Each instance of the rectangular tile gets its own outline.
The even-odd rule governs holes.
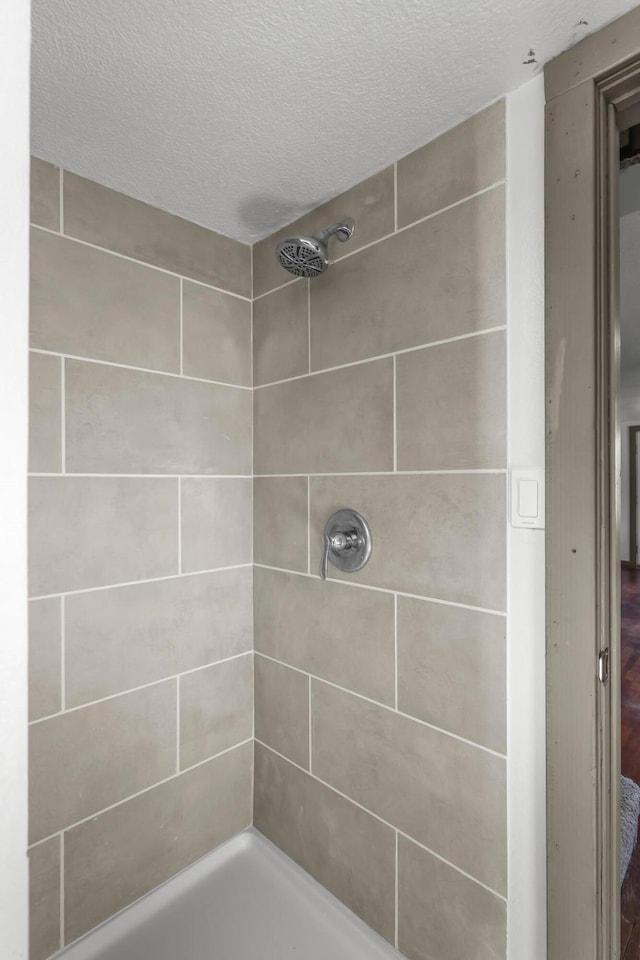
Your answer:
[[[206,287],[185,281],[183,285],[183,371],[185,375],[246,386],[251,386],[251,302]]]
[[[247,390],[116,367],[66,360],[66,459],[68,472],[106,473],[245,474],[251,473],[251,393]]]
[[[60,949],[61,885],[61,868],[60,859],[61,837],[55,836],[29,850],[29,960],[44,960]]]
[[[506,618],[456,607],[399,597],[397,618],[398,707],[401,711],[497,751],[506,753]]]
[[[252,614],[252,573],[250,568],[238,569],[182,577],[67,596],[65,602],[66,696],[67,706],[76,706],[158,680],[251,650],[253,643]]]
[[[461,340],[397,356],[396,374],[397,464],[399,470],[481,469],[506,467],[506,383],[507,369],[505,332],[493,333]]]
[[[185,769],[252,737],[253,733],[253,655],[249,653],[238,658],[190,673],[180,678],[180,768]]]
[[[505,320],[505,259],[504,188],[499,187],[399,233],[334,265],[328,273],[311,284],[311,369],[316,370],[421,345],[504,324]]]
[[[498,892],[506,894],[506,760],[370,702],[314,680],[312,684],[312,770],[315,775]]]
[[[48,477],[31,479],[29,485],[29,583],[31,597],[170,575],[178,572],[178,482],[174,479],[153,479]]]
[[[287,854],[386,939],[393,941],[394,933],[395,862],[395,833],[366,812],[268,750],[256,743],[255,760],[255,826]]]
[[[323,204],[255,245],[253,249],[253,273],[254,297],[286,282],[290,276],[277,262],[275,252],[276,242],[286,237],[313,234],[346,217],[354,218],[356,225],[354,235],[345,245],[333,240],[330,250],[331,259],[338,258],[352,251],[392,232],[394,228],[394,167],[390,166]]]
[[[254,572],[255,649],[273,658],[384,703],[394,704],[394,605],[392,595],[356,589],[320,579],[258,568]],[[320,546],[318,541],[318,562]]]
[[[58,167],[41,159],[32,156],[30,171],[30,222],[51,230],[60,231],[60,171]]]
[[[47,599],[30,601],[28,609],[29,627],[29,720],[33,720],[56,713],[61,709],[61,598],[49,598]]]
[[[306,477],[264,477],[254,479],[254,561],[258,563],[306,572],[308,564],[308,481]]]
[[[372,532],[373,550],[369,563],[356,574],[344,574],[330,565],[329,577],[348,580],[352,578],[362,583],[413,594],[499,610],[505,608],[506,553],[505,475],[479,474],[435,474],[368,477],[320,477],[311,479],[311,544],[320,544],[325,522],[334,511],[348,504],[359,510],[368,522]]]
[[[350,368],[347,372],[339,370],[258,389],[254,393],[254,441],[255,472],[259,474],[377,471],[393,469],[393,371],[391,358]]]
[[[64,222],[66,234],[176,273],[247,297],[251,297],[251,248],[184,219],[73,174],[64,173]]]
[[[181,512],[182,568],[184,572],[248,563],[252,563],[252,525],[253,521],[252,482],[251,478],[214,479],[204,478],[186,478],[181,481]]]
[[[455,960],[472,957],[476,960],[506,960],[506,905],[504,901],[400,835],[399,840],[398,914],[398,948],[410,960]]]
[[[156,787],[73,829],[65,835],[65,920],[66,942],[70,942],[116,912],[134,901],[251,824],[251,808],[252,746],[247,744]]]
[[[173,774],[176,768],[176,681],[172,680],[41,721],[31,726],[29,746],[30,842],[46,837]]]
[[[304,374],[309,371],[308,330],[308,281],[300,279],[253,302],[253,328],[254,384],[263,384]]]
[[[62,449],[61,444],[61,358],[32,352],[29,359],[29,459],[28,468],[30,472],[59,472],[61,468]]]
[[[31,231],[30,315],[31,347],[148,368],[178,372],[180,336],[179,303],[179,279],[58,236],[36,230]]]
[[[255,660],[255,737],[304,768],[309,768],[309,679],[306,675],[256,655]]]
[[[397,165],[398,215],[398,226],[402,227],[475,193],[505,178],[505,100],[500,100],[399,161]]]

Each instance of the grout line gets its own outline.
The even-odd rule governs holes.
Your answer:
[[[326,679],[264,653],[260,651],[254,651],[260,656],[267,660],[290,669],[301,674],[308,676],[319,682],[371,704],[379,708],[407,719],[429,729],[442,734],[450,738],[496,757],[502,760],[506,760],[506,755],[483,745],[421,719],[417,717],[399,710],[394,707],[376,700],[363,694]]]
[[[252,738],[248,738],[242,741],[190,766],[184,768],[178,773],[174,773],[106,807],[102,808],[83,818],[65,826],[63,830],[40,838],[29,845],[30,849],[49,840],[63,832],[66,833],[88,822],[96,819],[106,813],[161,786],[182,776],[235,750],[252,743]]]
[[[305,379],[311,376],[316,376],[391,358],[395,359],[396,356],[420,351],[481,336],[489,335],[507,330],[507,324],[501,324],[472,332],[396,350],[397,351],[385,353],[348,362],[339,365],[327,367],[275,381],[256,385],[255,389],[264,389],[293,381]]]
[[[472,200],[506,184],[506,180],[503,178],[476,192],[460,199],[446,206],[401,227],[396,227],[394,221],[394,230],[368,243],[346,252],[340,256],[330,261],[331,266],[367,250],[371,247],[383,242],[397,234],[402,233],[424,223]],[[273,288],[259,295],[256,299],[266,296],[298,280],[297,279]]]
[[[394,231],[397,232],[398,230],[398,190],[397,167],[397,160],[394,164]]]
[[[53,593],[28,597],[31,601],[46,599],[53,597],[62,597],[79,595],[106,590],[151,583],[160,583],[164,581],[176,579],[183,577],[196,576],[228,571],[238,569],[251,568],[252,563],[244,563],[224,567],[214,568],[203,570],[187,571],[182,574],[177,573],[164,576],[133,581],[123,582],[108,584],[68,591],[61,591]]]
[[[369,243],[347,252],[332,261],[332,264],[345,260],[367,250],[371,247],[384,241],[398,234],[402,233],[439,216],[495,189],[505,185],[506,180],[502,179],[480,190],[410,223],[398,228],[392,232]]]
[[[60,831],[60,838],[60,916],[59,923],[60,945],[61,949],[65,944],[65,854],[64,831]]]
[[[156,265],[149,262],[137,259],[108,248],[89,242],[68,234],[64,234],[64,239],[105,253],[120,259],[128,261],[158,272],[180,279],[184,278],[189,283],[196,284],[246,302],[250,302],[252,298],[234,292],[176,272]],[[52,235],[59,236],[59,232],[32,222],[30,226],[42,232]]]
[[[332,577],[326,583],[342,586],[368,590],[397,596],[469,610],[490,615],[506,617],[506,611],[480,607],[453,601],[409,593],[404,591],[381,587],[350,580],[345,580]],[[319,574],[307,574],[302,571],[288,569],[262,563],[255,563],[254,566],[262,569],[320,580]]]
[[[179,475],[178,479],[178,499],[177,510],[178,542],[178,574],[182,575],[183,572],[182,557],[182,479]]]
[[[246,650],[240,653],[204,664],[142,684],[132,688],[123,689],[111,694],[67,708],[57,713],[51,714],[29,721],[28,725],[31,726],[60,717],[60,716],[79,711],[121,697],[128,695],[181,678],[215,666],[219,666],[252,654],[253,650]]]
[[[239,474],[235,475],[217,474],[164,474],[142,473],[133,474],[121,473],[96,473],[68,472],[64,475],[70,478],[132,479],[189,479],[193,478],[211,480],[244,479],[253,480],[254,474]],[[58,478],[62,475],[58,472],[32,472],[27,475],[33,478]]]
[[[397,593],[394,593],[394,665],[395,687],[395,710],[398,711],[398,597]]]
[[[397,951],[399,948],[398,944],[399,924],[399,899],[398,895],[399,883],[399,834],[396,828],[395,835],[395,918],[395,931],[394,944]]]
[[[258,739],[256,743],[315,780],[322,785],[360,809],[401,836],[422,849],[460,874],[482,887],[503,902],[507,904],[507,897],[501,894],[486,884],[464,870],[415,838],[396,827],[389,821],[385,819],[323,779],[307,770],[269,745]]]
[[[180,678],[178,675],[176,678],[176,773],[180,773]]]
[[[307,533],[308,573],[311,574],[311,479],[310,475],[307,475]]]
[[[238,390],[251,391],[252,387],[244,385],[190,376],[175,372],[132,365],[77,355],[65,354],[59,352],[34,347],[30,347],[29,352],[51,356],[56,356],[66,359],[105,366],[161,376],[181,379],[189,381],[204,383]]]
[[[308,767],[310,774],[312,771],[312,679],[311,674],[309,674],[308,681]]]
[[[184,376],[184,330],[183,326],[184,304],[183,277],[180,277],[179,284],[179,336],[180,340],[179,345],[179,368],[180,376]]]
[[[259,300],[295,283],[302,282],[303,278],[297,277],[292,280],[286,281],[281,284],[253,297],[253,302]]]
[[[59,169],[59,231],[60,235],[64,235],[64,171],[61,166]]]
[[[308,314],[307,319],[308,349],[308,373],[311,374],[311,296],[310,298],[311,290],[311,280],[307,278],[307,310]]]
[[[65,599],[63,595],[60,598],[60,625],[61,633],[60,654],[61,658],[60,671],[60,694],[61,712],[66,711],[66,642],[65,633],[66,629],[65,618]]]
[[[395,354],[393,357],[393,469],[394,473],[397,472],[397,359]]]
[[[61,474],[66,474],[66,372],[65,368],[66,364],[65,358],[61,355],[60,388],[61,406],[60,415],[61,437]]]
[[[212,480],[245,479],[251,480],[258,479],[324,477],[389,477],[396,476],[483,475],[506,475],[508,471],[504,468],[484,468],[482,469],[430,470],[410,470],[355,472],[316,473],[306,474],[296,473],[238,474],[234,475],[220,474],[164,474],[142,473],[133,474],[121,473],[88,473],[76,472],[64,474],[70,478],[133,479],[201,479]],[[63,475],[59,472],[31,472],[27,475],[32,478],[59,478]]]

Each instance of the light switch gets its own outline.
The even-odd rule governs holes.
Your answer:
[[[521,518],[534,518],[538,516],[538,483],[534,480],[519,480],[518,501],[519,501],[518,512]]]
[[[545,526],[544,471],[533,469],[519,469],[511,471],[510,481],[511,525],[515,527],[541,529]]]

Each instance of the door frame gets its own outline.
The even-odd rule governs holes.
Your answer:
[[[637,568],[638,552],[638,535],[637,531],[638,511],[637,497],[638,471],[637,467],[638,437],[640,426],[633,425],[628,427],[629,475],[629,558],[628,565],[633,568]]]
[[[615,960],[619,955],[619,824],[620,720],[619,620],[620,616],[618,362],[619,351],[617,217],[618,129],[640,104],[640,12],[638,8],[585,40],[546,66],[545,207],[546,304],[545,309],[547,434],[546,465],[547,498],[546,575],[547,617],[547,900],[548,960]],[[608,650],[608,676],[599,680],[599,665]]]

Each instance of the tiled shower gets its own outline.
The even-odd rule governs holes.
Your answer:
[[[507,835],[506,792],[506,424],[505,119],[502,101],[251,248],[34,159],[32,172],[30,643],[32,960],[43,960],[252,823],[409,959],[506,956]],[[275,240],[290,233],[312,232],[345,215],[357,221],[352,241],[331,249],[336,260],[318,280],[291,280],[274,257]],[[373,555],[359,573],[319,579],[322,530],[331,512],[346,505],[363,513],[372,529]]]

